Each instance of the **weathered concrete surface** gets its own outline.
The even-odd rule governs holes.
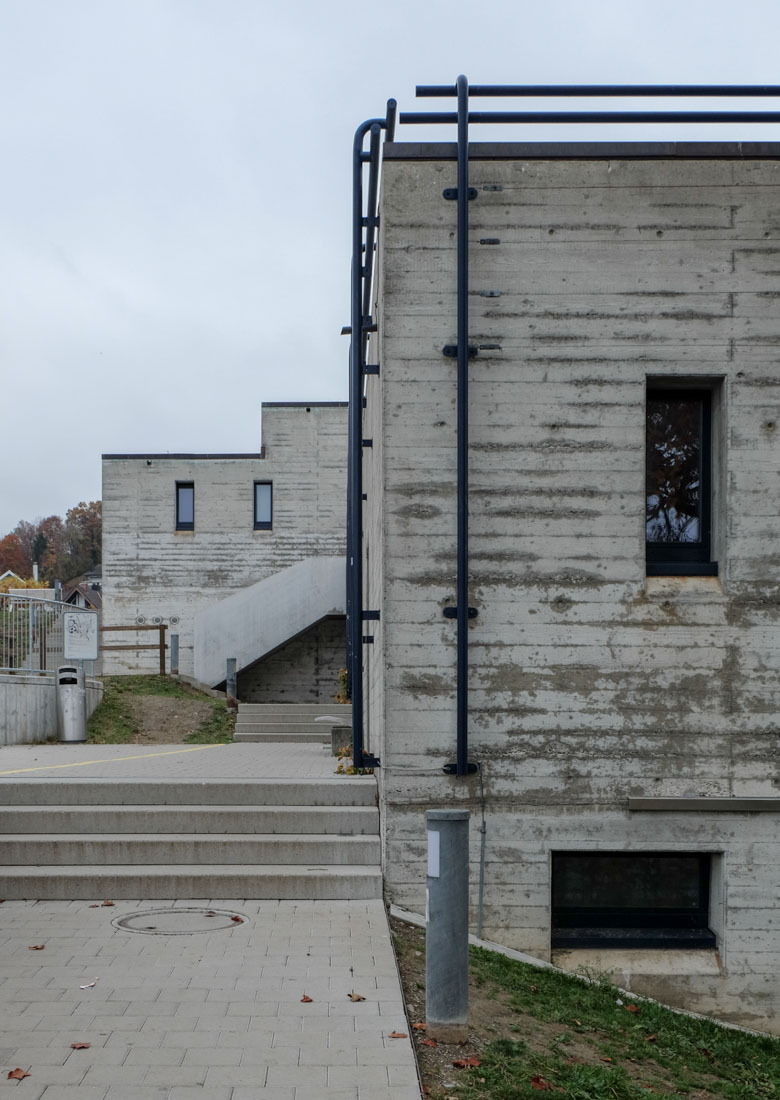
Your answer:
[[[56,679],[55,675],[42,675],[19,673],[0,673],[0,746],[38,743],[58,737]],[[93,679],[85,679],[87,719],[93,713],[103,696],[103,684]]]
[[[346,621],[344,616],[334,616],[323,620],[264,659],[241,672],[238,681],[239,699],[249,703],[318,703],[331,704],[339,690],[339,674],[346,664]]]
[[[344,555],[347,409],[343,403],[312,403],[308,405],[263,405],[263,453],[256,455],[107,455],[103,457],[103,622],[108,625],[133,625],[141,616],[148,624],[160,619],[179,635],[179,671],[186,676],[194,676],[194,623],[197,613],[242,589],[310,557]],[[105,652],[104,672],[156,672],[158,656],[155,651]],[[273,525],[271,530],[254,530],[253,487],[255,480],[273,483]],[[175,482],[194,482],[195,516],[193,531],[176,531]],[[157,639],[149,632],[105,634],[105,644],[148,643]]]
[[[421,912],[425,902],[425,809],[458,803],[478,814],[484,790],[486,823],[484,936],[549,959],[551,853],[558,851],[687,851],[713,854],[710,923],[719,949],[704,968],[676,953],[664,975],[632,973],[632,988],[693,1008],[777,1031],[780,1005],[779,847],[777,814],[629,812],[628,796],[772,796],[780,791],[779,570],[780,279],[779,160],[547,159],[541,156],[510,161],[474,160],[470,172],[479,197],[470,204],[470,344],[494,346],[470,362],[470,603],[479,613],[470,624],[470,755],[482,770],[473,780],[450,780],[440,769],[455,758],[455,624],[441,610],[456,601],[456,367],[440,350],[456,341],[456,209],[441,193],[456,182],[453,161],[384,162],[377,333],[371,356],[382,375],[367,378],[364,434],[375,442],[364,454],[366,602],[382,612],[365,653],[369,743],[382,760],[380,775],[387,888],[393,902]],[[648,379],[689,379],[713,389],[713,535],[719,578],[646,578],[644,561],[645,393]],[[471,834],[472,903],[479,878],[479,831]]]

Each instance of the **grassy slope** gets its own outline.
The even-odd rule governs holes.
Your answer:
[[[133,697],[141,695],[163,696],[173,699],[191,699],[196,698],[212,702],[211,716],[186,738],[186,743],[219,743],[231,741],[233,734],[231,718],[223,701],[206,696],[166,676],[154,675],[135,675],[131,676],[101,676],[104,687],[103,700],[88,722],[88,741],[92,743],[115,744],[128,743],[139,730],[129,704]]]

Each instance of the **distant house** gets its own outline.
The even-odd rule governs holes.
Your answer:
[[[62,585],[62,601],[80,607],[100,612],[102,608],[101,575],[99,568],[91,573],[74,578]]]
[[[155,671],[158,657],[154,650],[108,649],[104,646],[155,643],[154,631],[111,633],[111,626],[167,627],[167,637],[179,635],[179,673],[211,688],[225,681],[226,658],[237,658],[240,699],[263,702],[329,702],[338,689],[338,672],[345,664],[345,546],[347,405],[339,402],[263,404],[262,408],[262,449],[255,454],[108,454],[103,456],[103,648],[105,673]]]

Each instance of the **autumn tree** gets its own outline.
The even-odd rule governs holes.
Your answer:
[[[21,576],[30,577],[33,563],[37,563],[41,580],[52,583],[56,580],[64,581],[89,572],[100,564],[102,539],[102,507],[100,501],[82,502],[67,511],[65,521],[59,516],[40,517],[33,522],[24,520],[18,523],[11,534],[0,540],[0,573],[9,568]],[[12,561],[16,561],[20,568],[13,566]]]
[[[0,540],[0,574],[10,570],[22,579],[32,575],[32,561],[26,552],[20,539],[16,534],[10,533]]]

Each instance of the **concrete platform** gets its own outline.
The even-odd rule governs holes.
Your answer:
[[[421,1100],[411,1039],[390,1039],[392,1031],[409,1032],[382,900],[277,901],[230,897],[118,899],[102,893],[87,901],[6,901],[0,905],[0,1089],[21,1088],[28,1100],[196,1100]],[[115,820],[140,781],[169,788],[179,807],[202,806],[212,785],[217,801],[229,795],[237,809],[256,779],[281,808],[307,778],[324,808],[350,799],[357,814],[373,816],[373,778],[336,777],[333,757],[320,745],[233,744],[222,746],[22,746],[0,749],[1,797],[23,808],[34,795],[76,827],[87,790],[98,791],[96,804]],[[219,914],[228,913],[227,927],[169,934],[158,929],[169,926],[171,910]],[[125,931],[115,922],[136,915],[144,931]],[[20,1082],[5,1079],[18,1066],[31,1075]],[[208,876],[236,867],[203,867]],[[72,1043],[89,1043],[89,1049],[74,1050]],[[159,867],[161,890],[167,869]],[[366,1000],[351,1001],[353,990]],[[232,809],[221,819],[229,826]]]

